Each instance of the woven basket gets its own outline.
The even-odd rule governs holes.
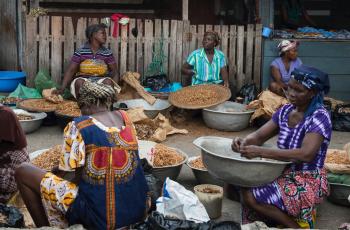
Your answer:
[[[44,99],[25,99],[20,101],[19,101],[16,106],[18,108],[26,110],[32,112],[54,112],[56,109],[58,104],[55,104],[51,102],[49,102]],[[42,107],[36,106],[40,104],[44,104],[45,106]]]
[[[220,85],[210,84],[204,85],[198,85],[185,87],[178,91],[171,93],[169,97],[169,102],[173,105],[179,108],[188,109],[201,109],[206,108],[220,104],[228,100],[231,96],[231,92],[229,88]],[[209,98],[204,96],[206,95],[204,94],[215,95],[214,98],[208,99]],[[199,95],[204,95],[202,101]]]

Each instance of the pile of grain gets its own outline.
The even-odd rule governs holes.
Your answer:
[[[64,102],[58,105],[57,108],[56,113],[67,116],[73,117],[77,117],[81,116],[81,111],[77,103],[78,102],[70,101],[64,101]]]
[[[20,99],[21,101],[21,99],[14,97],[6,97],[1,99],[0,98],[0,103],[5,104],[16,104]]]
[[[20,121],[23,120],[31,120],[35,117],[26,115],[19,114],[17,115],[16,115],[19,121],[20,119]]]
[[[176,165],[180,163],[184,160],[184,156],[183,156],[175,150],[166,146],[161,144],[157,144],[154,149],[154,153],[153,166],[156,167],[162,167]]]
[[[190,163],[189,161],[189,165],[193,168],[204,170],[206,169],[203,163],[202,158],[200,155],[199,157],[197,157],[194,161],[193,159]]]
[[[37,157],[32,161],[33,164],[38,167],[45,170],[50,171],[55,167],[58,166],[60,157],[62,154],[62,147],[61,145],[57,145],[43,153]]]
[[[215,194],[220,193],[220,190],[208,187],[201,189],[200,192],[212,194]]]
[[[325,163],[332,164],[350,164],[350,160],[345,150],[331,149],[330,148],[327,152]]]
[[[52,111],[56,110],[57,106],[57,104],[50,102],[44,99],[32,99],[34,100],[28,99],[30,100],[25,100],[21,102],[20,101],[21,106],[26,108],[30,110],[36,111],[37,110],[43,110]]]
[[[176,96],[177,100],[187,105],[196,106],[206,105],[215,103],[218,99],[219,95],[218,92],[205,88],[197,87],[199,88],[185,88],[182,90],[174,93]]]

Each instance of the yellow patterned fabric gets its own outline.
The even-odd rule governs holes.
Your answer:
[[[78,191],[77,185],[71,182],[65,180],[49,172],[45,174],[44,178],[42,180],[40,185],[42,202],[47,215],[50,226],[60,228],[68,228],[68,223],[65,218],[65,215],[68,209],[75,199],[77,195]]]
[[[103,60],[95,59],[87,59],[80,63],[80,71],[79,75],[99,76],[105,76],[108,70],[108,66],[106,64]]]
[[[63,148],[64,152],[61,157],[60,160],[59,165],[59,169],[63,171],[74,171],[78,168],[84,166],[85,162],[85,144],[81,135],[78,128],[76,126],[74,121],[71,121],[66,127],[64,131],[64,141]]]

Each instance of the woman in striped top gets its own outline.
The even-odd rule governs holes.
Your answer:
[[[111,50],[107,49],[104,45],[107,37],[105,28],[107,28],[105,24],[95,24],[87,27],[85,33],[88,41],[80,48],[75,51],[67,70],[64,75],[62,86],[56,93],[62,94],[65,88],[70,84],[71,93],[75,98],[79,98],[79,91],[84,82],[88,80],[94,82],[102,83],[113,86],[118,93],[121,89],[117,84],[119,77],[116,62]]]
[[[225,56],[222,51],[214,48],[219,44],[220,40],[219,36],[216,32],[212,31],[207,31],[204,35],[202,43],[203,47],[192,52],[187,59],[182,68],[182,74],[192,77],[192,85],[205,84],[222,84],[227,87],[229,87],[228,74],[227,65],[227,61]]]

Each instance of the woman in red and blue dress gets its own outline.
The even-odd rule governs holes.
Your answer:
[[[81,224],[88,229],[116,229],[142,221],[146,213],[148,187],[143,172],[138,154],[138,146],[135,129],[124,111],[108,111],[116,91],[111,86],[99,83],[86,81],[81,88],[78,103],[83,115],[75,119],[64,130],[64,144],[58,170],[54,173],[44,171],[29,164],[23,164],[16,171],[18,186],[24,201],[37,227],[49,225],[62,228],[75,224]],[[71,181],[65,180],[57,175],[63,176],[67,172],[75,172],[75,178]]]
[[[327,149],[331,139],[331,122],[328,112],[323,106],[323,97],[329,90],[329,82],[328,75],[314,68],[306,66],[301,66],[293,71],[288,86],[288,98],[291,103],[285,105],[273,115],[271,120],[255,132],[243,139],[237,138],[233,141],[232,148],[248,158],[261,157],[294,162],[287,167],[281,176],[269,184],[254,188],[242,188],[243,204],[242,220],[243,224],[258,220],[273,224],[281,224],[287,227],[296,228],[303,227],[314,228],[315,206],[321,202],[324,196],[328,195],[327,180],[324,165]],[[277,149],[264,148],[260,145],[278,133]]]

